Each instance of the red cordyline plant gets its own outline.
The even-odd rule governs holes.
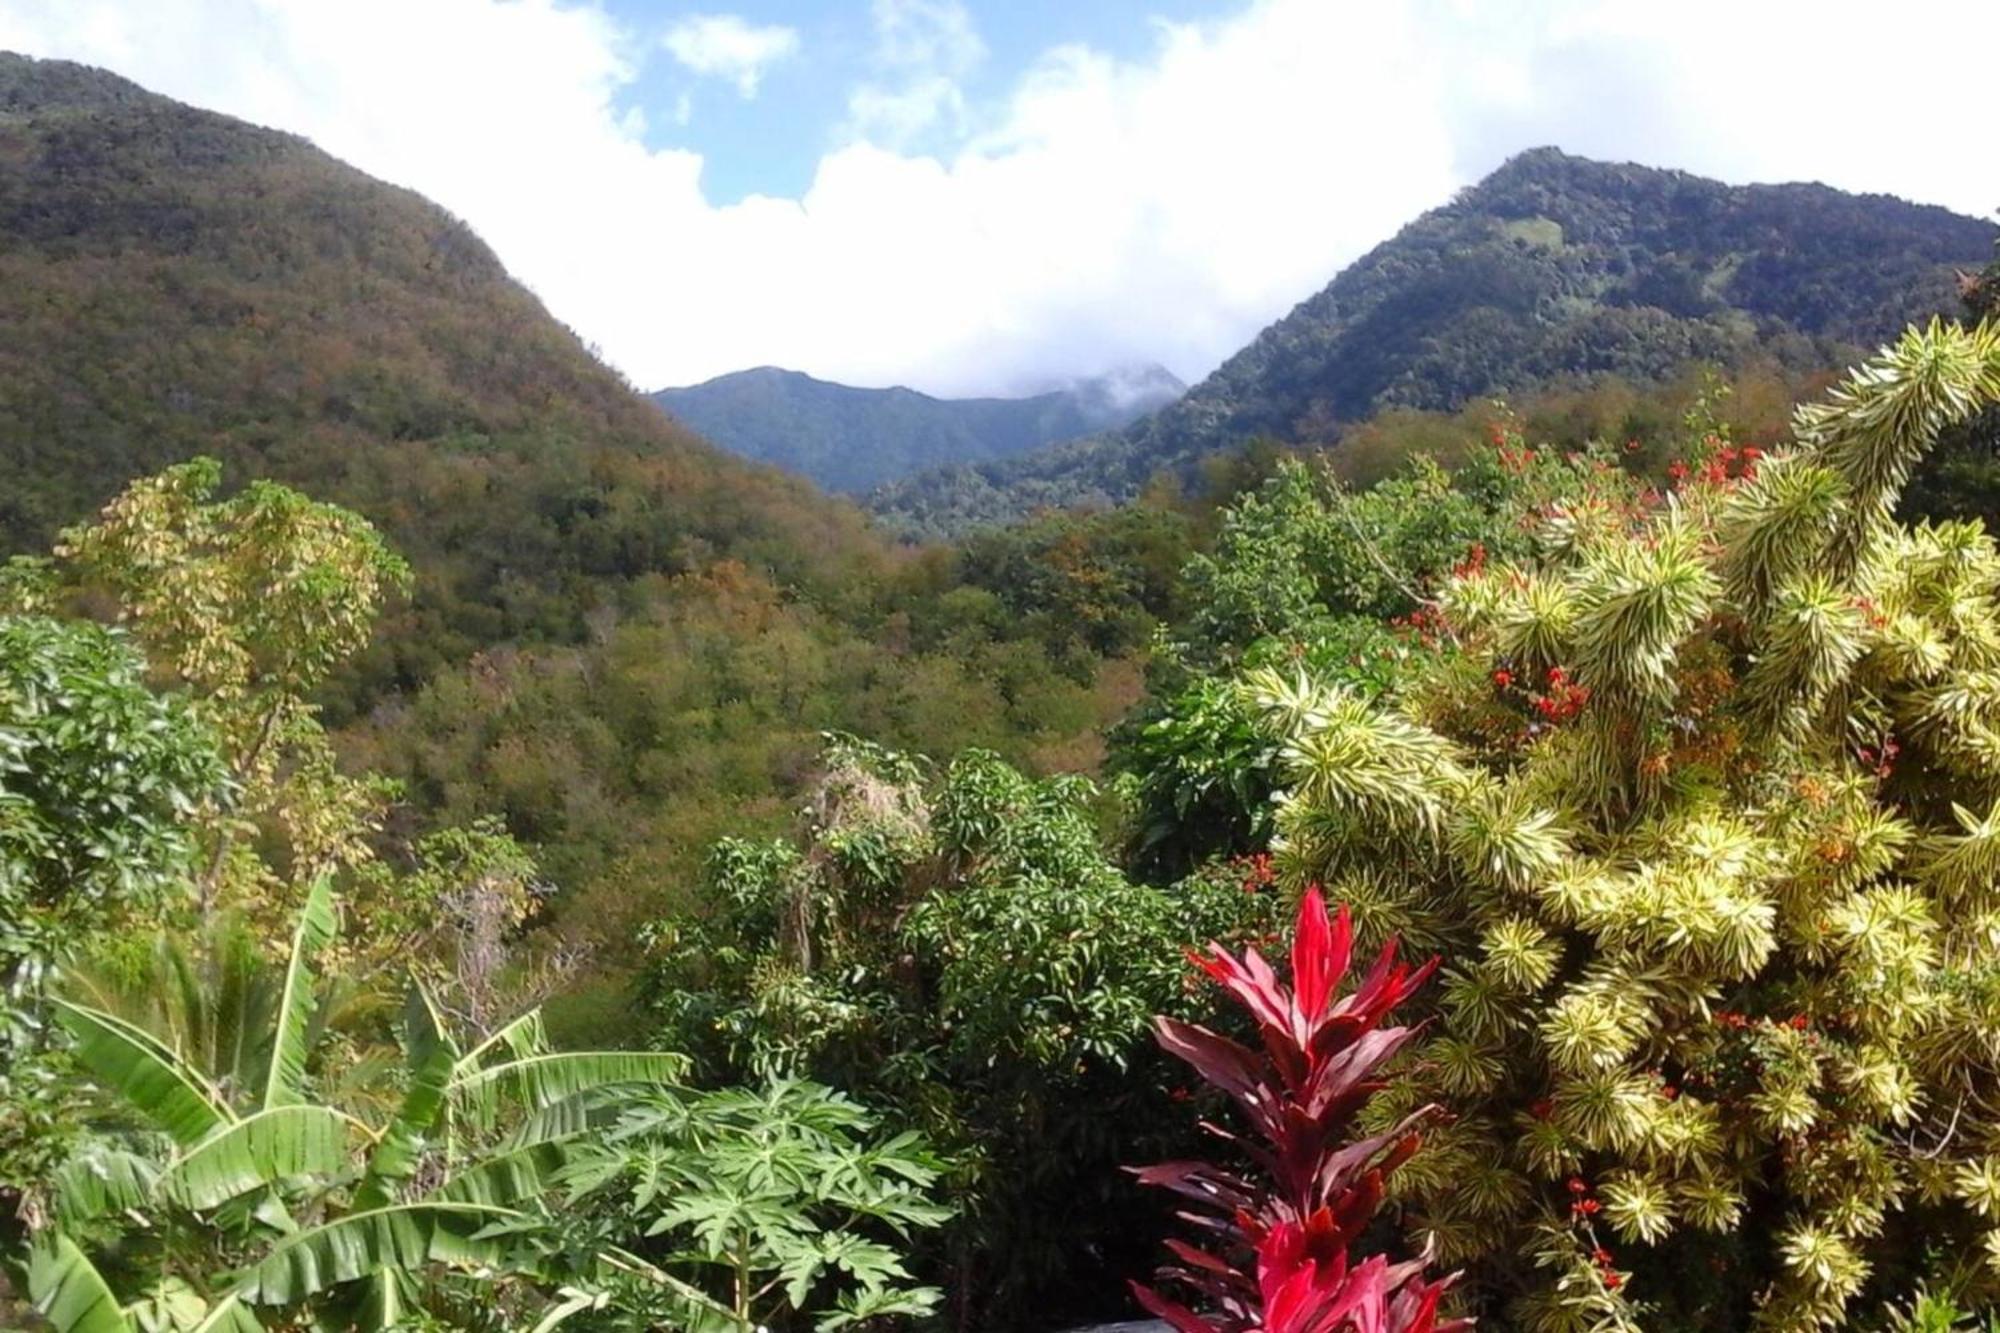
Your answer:
[[[1347,1127],[1382,1084],[1375,1071],[1417,1035],[1416,1027],[1382,1027],[1384,1017],[1427,980],[1437,960],[1414,969],[1398,962],[1392,938],[1355,991],[1335,1003],[1335,991],[1349,968],[1353,932],[1345,906],[1332,922],[1316,888],[1300,902],[1291,953],[1292,986],[1288,989],[1254,948],[1237,957],[1216,944],[1190,957],[1249,1011],[1260,1031],[1261,1053],[1201,1026],[1162,1016],[1155,1023],[1159,1044],[1241,1105],[1261,1143],[1204,1123],[1206,1130],[1238,1144],[1266,1177],[1255,1181],[1200,1161],[1173,1161],[1136,1170],[1141,1182],[1170,1189],[1196,1205],[1179,1214],[1208,1234],[1211,1250],[1176,1240],[1166,1242],[1177,1260],[1158,1273],[1197,1294],[1203,1315],[1136,1282],[1132,1287],[1143,1306],[1182,1333],[1442,1333],[1469,1326],[1470,1320],[1438,1321],[1438,1301],[1454,1279],[1425,1280],[1423,1259],[1392,1265],[1380,1254],[1354,1263],[1348,1249],[1383,1201],[1385,1177],[1417,1150],[1417,1126],[1434,1108],[1419,1110],[1386,1133],[1348,1144]]]

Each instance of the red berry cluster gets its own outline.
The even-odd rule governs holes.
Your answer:
[[[1539,715],[1542,721],[1530,728],[1531,732],[1540,730],[1542,725],[1555,725],[1572,719],[1582,710],[1590,696],[1589,688],[1573,682],[1565,668],[1558,666],[1547,668],[1541,689],[1534,688],[1531,673],[1518,673],[1504,665],[1495,669],[1491,678],[1496,690],[1504,696],[1512,695]]]
[[[1443,615],[1436,608],[1420,606],[1403,616],[1392,618],[1389,623],[1392,629],[1417,640],[1423,648],[1432,649],[1437,647],[1448,629]]]
[[[1564,668],[1558,666],[1549,668],[1546,677],[1546,691],[1533,697],[1533,705],[1542,716],[1552,722],[1562,722],[1574,717],[1586,704],[1591,693],[1588,688],[1570,681]]]

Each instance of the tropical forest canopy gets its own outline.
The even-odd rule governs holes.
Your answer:
[[[1053,1328],[1147,1310],[1183,1331],[1944,1329],[2000,1309],[2000,565],[1995,545],[2000,269],[1986,223],[1811,187],[1727,187],[1533,152],[1352,268],[1173,408],[988,486],[1003,502],[902,512],[919,526],[1022,515],[923,546],[898,540],[855,507],[692,437],[602,367],[455,220],[288,137],[173,104],[99,70],[0,56],[0,534],[0,1311],[9,1326],[71,1330]]]

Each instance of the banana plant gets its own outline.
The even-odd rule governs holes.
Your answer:
[[[51,1002],[78,1061],[133,1127],[93,1140],[57,1175],[53,1226],[36,1238],[27,1268],[31,1299],[59,1333],[225,1333],[308,1324],[357,1329],[395,1328],[433,1284],[470,1271],[522,1280],[506,1289],[526,1310],[557,1313],[575,1297],[541,1298],[537,1252],[529,1240],[553,1171],[634,1093],[672,1084],[686,1072],[683,1058],[659,1052],[552,1052],[534,1012],[463,1050],[422,988],[414,988],[405,1011],[403,1091],[394,1112],[374,1124],[314,1099],[312,1068],[317,960],[333,940],[337,922],[332,892],[323,881],[312,888],[297,926],[254,1077],[217,1082],[175,1044],[104,1008],[67,997]]]

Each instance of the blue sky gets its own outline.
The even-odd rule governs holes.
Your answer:
[[[867,4],[798,0],[689,7],[666,0],[617,0],[605,9],[636,32],[667,32],[693,15],[732,14],[757,29],[785,29],[797,34],[798,53],[772,61],[751,96],[745,97],[727,78],[702,75],[680,64],[663,45],[640,54],[637,80],[621,94],[619,106],[644,112],[646,143],[656,149],[690,148],[704,155],[703,190],[711,202],[726,205],[754,193],[794,197],[804,192],[822,155],[837,146],[851,90],[880,74],[875,27]],[[1013,0],[967,6],[982,52],[959,79],[961,91],[972,106],[1002,100],[1025,70],[1051,47],[1079,43],[1121,59],[1142,58],[1154,43],[1155,23],[1221,17],[1243,6],[1218,0]]]
[[[0,0],[0,48],[102,65],[179,100],[303,135],[361,170],[419,191],[469,222],[546,305],[642,388],[679,385],[766,363],[861,385],[904,384],[942,394],[1010,393],[1152,360],[1193,383],[1371,247],[1521,150],[1540,145],[1744,181],[1814,180],[1991,215],[2000,187],[1979,150],[1992,117],[1990,81],[1970,76],[1955,52],[2000,50],[2000,3],[1989,0],[1351,0],[35,0]]]

